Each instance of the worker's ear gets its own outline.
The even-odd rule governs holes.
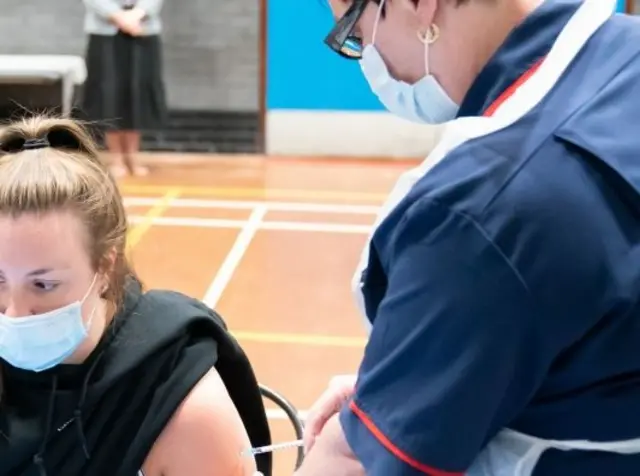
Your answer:
[[[416,4],[414,5],[419,24],[422,30],[420,31],[425,31],[433,25],[438,7],[438,0],[418,0]],[[410,3],[415,3],[410,0]]]
[[[413,17],[413,21],[421,31],[425,31],[433,24],[438,5],[438,0],[385,0],[385,8],[392,8],[400,10],[403,16]]]

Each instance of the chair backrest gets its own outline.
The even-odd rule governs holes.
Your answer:
[[[219,345],[218,354],[218,361],[215,366],[242,420],[253,447],[267,446],[272,443],[269,425],[260,387],[250,362],[244,351],[227,329],[226,325],[220,316],[214,312],[214,317],[218,321],[220,332],[216,338]],[[265,476],[272,476],[272,453],[264,453],[256,456],[257,470]]]
[[[260,391],[263,397],[273,402],[282,409],[290,421],[294,429],[296,439],[303,439],[304,425],[295,406],[290,401],[280,394],[266,386],[261,384],[260,387]],[[302,447],[299,447],[297,451],[297,456],[295,470],[296,470],[301,466],[304,456],[304,451]]]

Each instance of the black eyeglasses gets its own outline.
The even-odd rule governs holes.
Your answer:
[[[325,38],[324,42],[334,51],[346,58],[351,59],[361,59],[363,47],[361,39],[352,34],[357,23],[360,19],[369,1],[370,0],[353,0],[351,5],[343,16],[339,19],[334,27]]]

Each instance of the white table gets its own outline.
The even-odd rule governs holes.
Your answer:
[[[70,55],[0,55],[0,84],[51,84],[59,81],[62,89],[62,113],[67,116],[71,113],[75,86],[83,84],[86,79],[87,72],[85,63],[82,57]]]

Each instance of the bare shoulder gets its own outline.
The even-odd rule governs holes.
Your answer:
[[[193,476],[253,476],[256,470],[253,458],[240,457],[240,452],[250,446],[249,438],[238,413],[217,371],[213,368],[200,380],[180,406],[154,446],[145,463],[145,475],[150,476],[178,476],[186,474]]]

